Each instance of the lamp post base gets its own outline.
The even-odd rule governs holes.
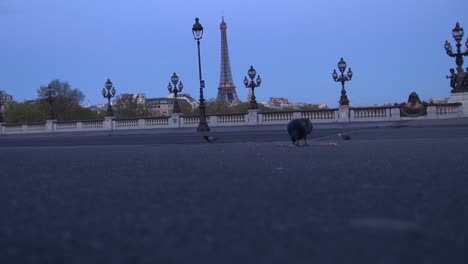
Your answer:
[[[340,99],[339,101],[339,105],[342,106],[349,106],[350,101],[349,100],[347,96],[346,91],[343,89],[341,93]]]
[[[210,130],[210,128],[209,128],[207,123],[205,121],[204,123],[200,122],[197,128],[197,132],[209,132]]]
[[[257,100],[251,100],[249,103],[248,111],[249,110],[254,110],[258,109],[258,105],[256,101]]]
[[[341,105],[339,106],[338,117],[338,122],[349,122],[350,120],[350,109],[349,105]]]
[[[210,130],[210,129],[207,123],[206,118],[205,106],[203,97],[202,92],[202,90],[200,90],[201,92],[200,107],[199,105],[200,115],[199,124],[197,128],[197,132],[209,132]]]

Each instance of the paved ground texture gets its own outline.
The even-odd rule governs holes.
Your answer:
[[[332,134],[337,131],[316,132],[309,147],[290,147],[284,132],[223,133],[219,142],[211,145],[192,135],[135,135],[72,137],[0,137],[0,263],[301,263],[426,263],[468,263],[468,127],[444,128],[389,128],[357,130],[351,133],[352,141],[342,141]]]

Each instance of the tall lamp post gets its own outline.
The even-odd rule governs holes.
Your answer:
[[[7,94],[2,91],[0,91],[0,123],[3,123],[4,121],[2,110],[3,105],[5,105],[5,103],[9,102],[11,99]]]
[[[206,119],[205,104],[205,100],[203,94],[203,90],[205,86],[204,80],[202,78],[201,68],[200,45],[200,39],[202,39],[203,33],[203,27],[199,22],[199,18],[195,18],[195,23],[192,28],[192,32],[195,40],[197,41],[198,51],[198,62],[199,70],[200,92],[199,106],[200,114],[200,119],[199,124],[197,130],[197,132],[206,132],[211,130],[208,126]]]
[[[467,48],[465,52],[462,52],[461,48],[462,44],[461,43],[464,33],[463,29],[457,21],[455,28],[452,31],[452,35],[456,42],[456,46],[457,48],[456,53],[454,53],[451,44],[446,40],[444,47],[448,56],[454,57],[456,62],[457,68],[457,72],[456,74],[452,68],[451,71],[451,76],[446,77],[451,79],[452,92],[456,93],[461,92],[468,92],[468,73],[465,73],[463,69],[463,57],[468,55],[468,37],[465,43],[465,45]]]
[[[345,61],[341,58],[338,64],[338,68],[341,73],[342,74],[338,75],[335,68],[332,75],[332,76],[336,83],[337,82],[341,82],[342,86],[341,95],[339,102],[340,106],[347,106],[349,105],[349,101],[346,93],[345,86],[345,82],[351,80],[353,75],[351,68],[350,67],[346,75],[344,73],[346,69],[347,66]]]
[[[107,116],[111,117],[112,116],[114,115],[110,100],[111,98],[115,96],[116,91],[115,88],[110,80],[111,79],[108,79],[105,84],[105,88],[102,89],[102,93],[103,97],[108,99]]]
[[[54,120],[55,118],[55,114],[53,110],[53,103],[56,99],[56,94],[54,90],[52,89],[51,85],[48,85],[48,87],[46,91],[47,101],[49,104],[49,114],[48,119],[50,120]]]
[[[181,111],[178,103],[177,94],[180,92],[182,92],[184,86],[181,81],[179,83],[179,77],[174,73],[171,78],[171,82],[170,81],[167,87],[170,93],[174,93],[174,98],[175,100],[173,109],[173,113],[180,113]]]
[[[260,86],[262,80],[258,74],[257,78],[255,82],[254,79],[256,75],[256,70],[255,70],[252,65],[248,71],[248,75],[250,79],[250,83],[246,76],[243,82],[246,87],[246,88],[250,88],[252,92],[249,103],[249,108],[247,109],[251,110],[258,109],[258,105],[256,101],[255,92],[254,94],[254,89]]]

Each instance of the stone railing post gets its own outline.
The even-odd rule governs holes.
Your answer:
[[[46,120],[46,130],[49,132],[53,132],[51,133],[55,132],[55,122],[58,120]]]
[[[390,120],[392,121],[396,121],[401,119],[400,116],[400,109],[396,107],[392,107],[394,108],[391,108],[391,113],[390,111],[391,115]]]
[[[302,117],[302,113],[300,112],[293,112],[293,119],[298,119]]]
[[[249,125],[258,125],[259,123],[259,110],[257,109],[249,109],[247,114],[246,117],[246,124]]]
[[[210,127],[211,126],[213,127],[218,126],[218,116],[216,115],[210,115],[212,116],[208,116],[208,119],[210,123]]]
[[[4,128],[3,124],[5,123],[1,122],[0,123],[0,134],[1,136],[4,132]]]
[[[391,120],[391,115],[392,117],[391,113],[391,109],[393,108],[386,108],[385,111],[385,120]]]
[[[112,116],[106,116],[104,119],[103,125],[103,129],[106,130],[112,131],[114,129],[113,125],[113,121],[114,117]]]
[[[169,121],[169,127],[172,128],[179,128],[181,127],[181,123],[182,117],[181,119],[182,113],[172,113],[171,116],[168,121]]]
[[[145,127],[145,120],[142,118],[141,118],[137,120],[137,127],[140,129],[144,129]]]
[[[263,125],[263,118],[262,113],[259,112],[257,116],[258,121],[258,125]],[[247,115],[246,117],[246,122],[247,120]]]
[[[78,131],[82,131],[83,129],[83,122],[79,121],[77,121],[76,124],[76,128]]]
[[[436,106],[431,105],[427,107],[427,118],[430,119],[436,119],[438,118],[437,114],[437,110]]]
[[[346,105],[347,106],[339,106],[338,115],[338,122],[348,122],[350,121],[349,117],[350,107]]]
[[[349,109],[349,117],[351,122],[355,120],[355,110],[353,109]]]

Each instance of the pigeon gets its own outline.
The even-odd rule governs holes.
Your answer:
[[[219,138],[211,136],[203,136],[203,137],[207,142],[212,143],[213,143],[219,139]]]
[[[336,134],[344,140],[351,140],[351,137],[349,135],[341,133],[338,133]]]
[[[298,119],[294,119],[289,122],[287,126],[287,130],[290,136],[293,145],[295,146],[299,146],[299,141],[300,139],[304,139],[304,146],[308,146],[307,141],[307,137],[311,132],[313,127],[311,122],[309,119],[305,118],[300,118]]]

